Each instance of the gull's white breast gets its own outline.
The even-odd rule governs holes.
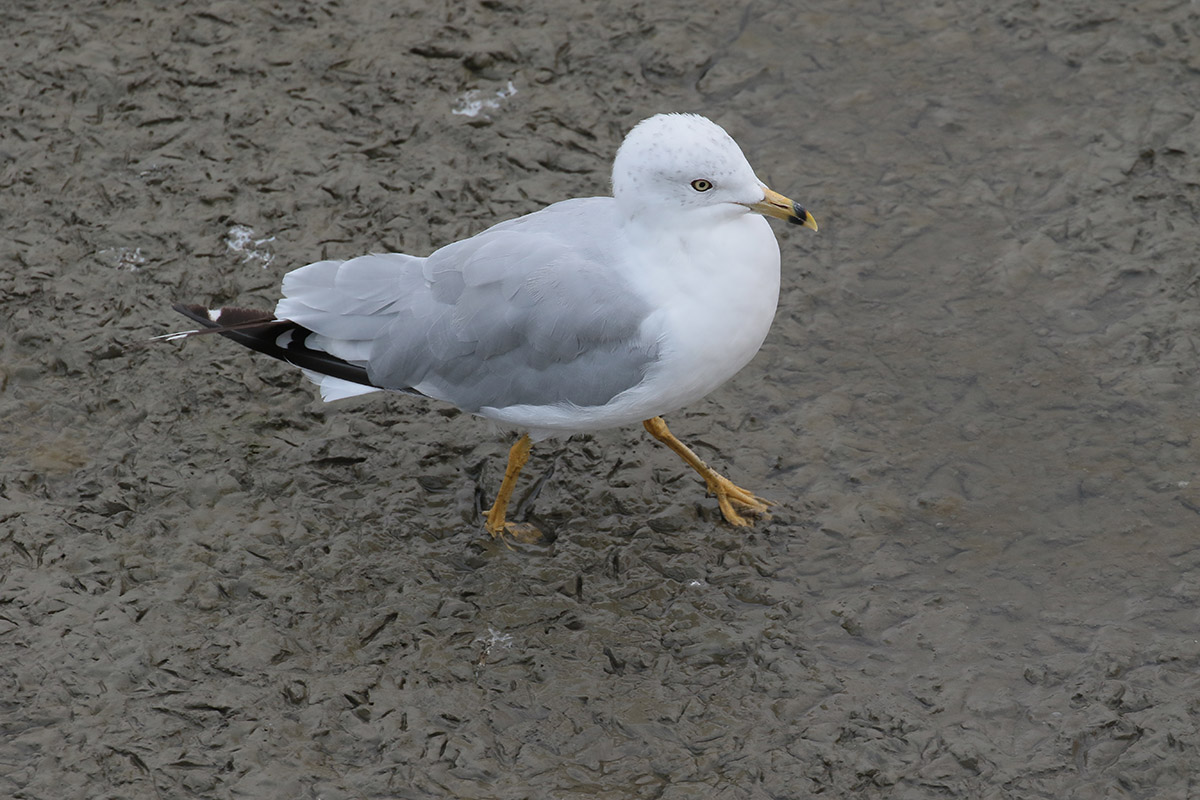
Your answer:
[[[666,413],[703,397],[734,376],[759,351],[771,325],[777,307],[780,283],[780,255],[777,241],[764,217],[748,213],[722,225],[695,232],[677,242],[672,254],[664,253],[642,275],[639,288],[660,311],[645,323],[660,326],[661,358],[651,367],[645,381],[625,394],[644,395],[658,410],[648,416]]]
[[[643,322],[641,334],[659,341],[659,357],[649,368],[644,380],[601,406],[514,406],[484,409],[483,416],[528,428],[534,440],[556,435],[634,424],[672,411],[700,399],[731,378],[757,354],[769,330],[777,306],[780,282],[780,255],[776,239],[765,218],[748,213],[710,228],[690,229],[685,236],[671,236],[660,230],[652,241],[639,241],[637,237],[613,245],[629,249],[622,276],[649,306],[657,309]]]

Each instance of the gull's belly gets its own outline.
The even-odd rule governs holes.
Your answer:
[[[711,302],[679,307],[673,311],[662,344],[662,358],[647,377],[658,389],[669,407],[663,413],[703,397],[727,381],[752,359],[760,348],[769,330],[777,306],[778,286],[776,282],[751,287],[741,286],[713,297]]]

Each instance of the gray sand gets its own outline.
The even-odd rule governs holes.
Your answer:
[[[552,2],[174,3],[18,2],[0,11],[0,494],[0,796],[19,798],[992,798],[1188,798],[1200,791],[1200,482],[1196,455],[1200,135],[1200,11],[1194,3],[814,3]],[[484,536],[477,508],[496,490],[512,433],[429,402],[380,396],[323,406],[296,372],[218,339],[143,346],[148,337],[185,326],[172,301],[270,306],[283,272],[318,258],[429,249],[560,198],[606,192],[609,161],[630,124],[658,110],[702,111],[733,133],[764,180],[812,209],[821,234],[776,225],[785,261],[782,306],[763,352],[728,386],[669,420],[676,432],[737,481],[780,505],[750,533],[727,527],[689,469],[635,428],[582,437],[537,449],[520,493],[551,472],[538,497],[517,510],[554,538],[513,552]]]

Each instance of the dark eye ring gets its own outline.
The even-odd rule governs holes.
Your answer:
[[[691,182],[691,187],[698,192],[705,192],[710,190],[714,187],[711,181],[704,179],[697,179]]]

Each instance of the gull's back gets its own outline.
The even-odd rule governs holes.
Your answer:
[[[585,198],[559,202],[535,213],[498,224],[473,237],[443,247],[426,258],[397,254],[368,255],[343,262],[322,261],[287,274],[275,316],[293,321],[313,331],[306,344],[365,368],[374,387],[425,394],[477,413],[519,405],[596,407],[639,383],[658,354],[657,337],[641,328],[651,309],[634,292],[611,259],[623,251],[620,226],[613,198]],[[328,399],[372,390],[311,375]]]

